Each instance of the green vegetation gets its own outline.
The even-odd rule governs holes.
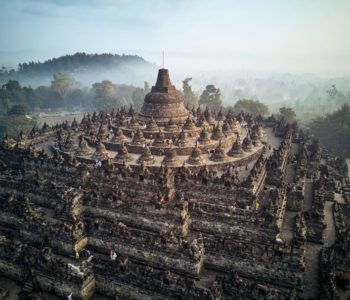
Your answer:
[[[59,94],[64,102],[64,106],[68,108],[68,103],[69,97],[73,92],[78,90],[80,86],[80,84],[73,78],[67,74],[59,73],[53,75],[53,79],[51,83],[51,89]]]
[[[28,113],[28,109],[26,105],[22,104],[14,104],[8,111],[8,115],[11,116],[24,116]]]
[[[311,121],[315,118],[323,115],[330,112],[333,112],[339,109],[345,104],[350,104],[350,90],[346,93],[339,91],[336,85],[332,84],[329,88],[325,87],[322,89],[315,87],[310,93],[304,100],[298,99],[294,105],[294,109],[297,114],[299,119],[307,123]]]
[[[222,102],[220,89],[217,88],[213,85],[207,85],[205,90],[202,93],[199,100],[199,104],[205,107],[209,107],[212,111],[219,111],[222,106]]]
[[[119,68],[123,65],[139,64],[140,66],[145,65],[149,66],[151,65],[142,58],[138,56],[132,55],[101,54],[96,54],[76,53],[72,55],[67,55],[57,58],[50,59],[43,62],[31,62],[19,64],[17,70],[13,69],[6,69],[4,66],[0,71],[0,82],[4,83],[10,80],[14,80],[21,81],[30,78],[36,78],[51,77],[55,74],[60,73],[64,73],[68,74],[82,72],[86,73],[90,71],[101,71],[115,68]]]
[[[91,88],[84,87],[68,74],[59,73],[54,75],[50,86],[40,86],[35,89],[28,87],[22,87],[17,80],[11,80],[2,86],[0,93],[0,112],[7,114],[13,104],[22,104],[27,110],[32,111],[42,109],[70,109],[76,107],[93,110],[111,107],[111,105],[119,106],[133,104],[136,108],[142,105],[144,97],[149,90],[148,84],[146,81],[144,88],[137,88],[131,85],[119,85],[106,80],[99,83],[94,83]],[[109,102],[105,104],[100,103],[104,101]]]
[[[287,124],[288,123],[291,124],[295,122],[296,120],[296,114],[292,108],[285,107],[281,107],[283,108],[280,108],[280,113],[283,118]]]
[[[25,132],[33,126],[36,122],[28,115],[39,110],[70,110],[74,109],[95,110],[108,110],[119,107],[132,105],[137,108],[141,107],[145,96],[149,91],[149,85],[146,81],[143,88],[138,88],[131,85],[122,84],[118,85],[106,80],[99,82],[93,84],[90,88],[84,87],[71,76],[63,73],[53,74],[53,78],[50,86],[40,86],[34,89],[31,87],[22,87],[18,81],[14,80],[10,80],[0,88],[0,137],[7,133],[15,138],[21,129]]]
[[[183,87],[184,101],[185,105],[188,105],[189,107],[198,106],[198,96],[193,92],[192,88],[189,84],[189,82],[193,79],[191,78],[185,78],[187,79],[183,80]]]
[[[84,108],[84,110],[109,110],[117,107],[133,105],[139,109],[142,105],[144,97],[149,90],[149,86],[146,81],[143,88],[137,88],[131,85],[117,85],[108,80],[93,84],[91,88],[84,88],[73,78],[67,74],[59,73],[54,75],[50,86],[40,86],[35,89],[31,87],[22,87],[17,80],[10,80],[0,88],[0,138],[6,134],[16,137],[21,129],[26,133],[36,122],[28,115],[38,110],[48,109],[53,110],[67,110],[79,108]]]
[[[35,100],[35,95],[33,89],[29,87],[21,87],[17,81],[11,80],[6,84],[1,87],[0,92],[0,137],[4,136],[6,133],[12,136],[16,137],[21,130],[28,132],[32,128],[35,123],[29,116],[27,116],[29,106],[34,104]]]
[[[31,119],[27,116],[8,116],[0,115],[0,136],[1,138],[7,134],[12,137],[17,137],[20,131],[23,131],[24,134],[28,134],[33,127],[36,123],[35,120]]]
[[[146,94],[150,92],[150,90],[148,82],[145,81],[144,84],[144,88],[135,88],[135,89],[132,94],[132,99],[133,105],[137,108],[141,108]]]
[[[257,100],[247,99],[241,99],[236,102],[233,108],[233,110],[237,113],[242,112],[250,114],[254,116],[259,116],[257,115],[266,116],[270,113],[269,112],[268,107],[263,103]]]
[[[106,80],[99,83],[97,83],[93,84],[93,92],[94,94],[93,105],[97,110],[101,110],[105,111],[110,110],[113,108],[129,105],[127,101],[124,97],[118,96],[117,91],[117,86],[110,81]]]
[[[346,157],[350,157],[350,109],[348,104],[344,104],[341,108],[333,113],[325,115],[326,116],[316,118],[315,120],[311,122],[310,127],[311,132],[329,149],[333,151],[339,155]]]

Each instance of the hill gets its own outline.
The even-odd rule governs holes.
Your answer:
[[[71,75],[85,85],[89,85],[100,80],[111,79],[116,82],[142,85],[143,81],[153,73],[156,68],[154,65],[148,62],[141,57],[135,55],[101,54],[87,54],[82,52],[50,59],[43,62],[30,62],[20,63],[17,70],[4,68],[0,69],[0,84],[4,84],[10,80],[16,80],[23,85],[39,86],[40,85],[48,84],[55,73],[66,73]]]

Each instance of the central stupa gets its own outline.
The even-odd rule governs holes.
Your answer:
[[[169,73],[167,69],[160,69],[158,72],[158,77],[155,86],[152,87],[151,92],[146,95],[144,101],[141,111],[139,115],[139,119],[146,122],[152,118],[156,121],[158,125],[164,125],[171,120],[176,123],[180,123],[186,120],[189,114],[188,110],[184,106],[183,96],[176,90],[175,86],[172,85],[169,77]]]

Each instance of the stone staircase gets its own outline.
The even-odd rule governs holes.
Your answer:
[[[31,282],[26,281],[23,286],[21,292],[19,294],[19,300],[27,300],[31,299],[31,294],[33,290],[33,286]]]
[[[29,293],[31,293],[33,289],[33,287],[32,283],[31,283],[27,281],[26,283],[25,281],[23,288],[22,286],[22,291]]]

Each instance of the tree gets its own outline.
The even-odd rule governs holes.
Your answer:
[[[128,104],[125,98],[126,97],[118,97],[117,92],[117,86],[110,81],[106,80],[99,83],[94,83],[93,85],[94,95],[93,104],[96,109],[101,110],[109,110],[116,107],[120,107]]]
[[[53,78],[54,78],[51,82],[51,88],[59,94],[62,98],[64,102],[65,107],[68,107],[68,102],[70,94],[75,90],[79,88],[79,83],[74,79],[67,74],[61,73],[56,73],[58,74],[54,74]]]
[[[325,92],[329,95],[329,96],[334,98],[337,94],[338,92],[338,91],[335,84],[331,85],[331,88]]]
[[[136,108],[140,108],[143,104],[144,100],[146,94],[144,89],[140,88],[135,88],[135,89],[132,95],[132,100],[133,104]]]
[[[23,93],[25,98],[25,105],[27,108],[27,110],[29,106],[30,107],[33,109],[36,107],[39,107],[41,103],[37,96],[36,98],[35,92],[30,86],[28,87],[23,87],[22,90]]]
[[[0,115],[7,115],[11,105],[11,101],[7,98],[0,98]]]
[[[25,105],[28,109],[28,107],[33,108],[39,105],[38,99],[35,94],[35,92],[30,86],[26,87],[21,87],[18,81],[10,80],[0,88],[0,110],[5,111],[4,109],[7,105],[7,112],[12,105],[17,104]]]
[[[41,108],[56,108],[62,106],[61,103],[62,99],[60,95],[49,86],[40,86],[35,89],[35,94],[38,102]]]
[[[191,79],[193,78],[185,78],[187,79],[183,80],[183,85],[184,101],[186,105],[193,106],[197,106],[198,104],[198,98],[196,94],[192,91],[192,87],[189,85],[189,81],[193,80]]]
[[[18,81],[14,80],[10,80],[5,84],[3,85],[1,89],[1,93],[0,97],[9,99],[10,102],[17,103],[25,103],[26,101],[26,95]]]
[[[2,89],[5,90],[10,93],[14,93],[22,88],[21,87],[21,86],[18,81],[14,80],[9,80],[7,83],[2,86]]]
[[[350,157],[350,108],[348,104],[344,104],[340,109],[331,114],[326,115],[315,119],[310,123],[310,130],[315,136],[321,140],[326,147],[332,150],[339,155],[346,157]]]
[[[35,121],[31,119],[26,116],[0,116],[0,138],[1,138],[7,134],[12,137],[17,137],[20,131],[22,131],[26,134],[30,133],[29,132],[33,127],[36,123]]]
[[[267,116],[269,113],[268,107],[263,103],[257,100],[247,99],[241,99],[236,102],[233,108],[234,111],[238,113],[242,112],[250,114],[254,116],[254,117],[259,115],[263,116]]]
[[[281,108],[280,109],[280,113],[286,122],[290,124],[296,121],[296,115],[293,109],[291,108],[283,107]]]
[[[79,89],[77,89],[73,91],[70,96],[70,102],[73,106],[78,107],[82,107],[85,102],[87,97],[86,96],[87,90]]]
[[[23,116],[27,114],[28,110],[26,106],[22,104],[16,104],[11,107],[12,108],[8,111],[8,115],[11,116]]]
[[[222,105],[221,94],[220,90],[213,85],[207,85],[205,90],[203,92],[200,97],[199,104],[204,106],[208,106],[211,110],[218,110],[220,109]]]
[[[146,81],[144,81],[144,88],[145,94],[149,93],[150,92],[149,83]]]

